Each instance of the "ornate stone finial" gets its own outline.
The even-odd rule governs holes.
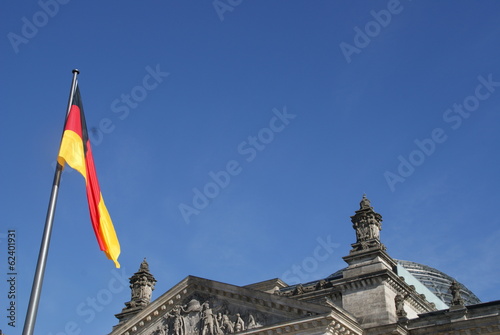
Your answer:
[[[146,258],[144,258],[144,259],[141,263],[140,265],[139,272],[142,271],[150,273],[149,272],[149,265],[146,260]]]
[[[131,301],[125,305],[128,307],[145,307],[150,303],[152,294],[156,281],[154,277],[149,271],[149,266],[145,258],[141,264],[139,269],[130,279],[131,297]]]
[[[351,217],[351,221],[356,232],[356,243],[352,245],[354,248],[350,251],[358,251],[375,247],[385,250],[385,246],[380,241],[380,234],[382,218],[380,214],[376,213],[371,205],[370,200],[367,198],[365,193],[360,203],[360,209],[356,211],[354,216]]]
[[[120,323],[127,321],[142,310],[150,303],[153,289],[154,291],[156,280],[153,275],[149,271],[149,266],[145,258],[140,265],[139,270],[129,278],[131,293],[131,300],[125,303],[126,307],[122,309],[121,313],[115,315],[118,319]]]
[[[460,284],[455,280],[454,279],[450,287],[452,298],[451,302],[452,306],[462,306],[464,305],[464,301],[461,296],[460,293]]]
[[[367,197],[366,199],[366,194],[363,194],[363,197],[360,203],[360,209],[368,209],[372,208],[371,205],[370,201]]]

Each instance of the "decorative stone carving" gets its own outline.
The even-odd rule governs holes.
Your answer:
[[[399,294],[398,294],[395,296],[395,300],[396,314],[399,318],[403,318],[407,316],[407,314],[404,309],[404,301],[406,297],[403,296]]]
[[[178,305],[176,306],[175,306],[171,313],[167,313],[166,315],[167,317],[171,317],[173,318],[172,327],[170,327],[173,331],[172,330],[171,334],[176,335],[184,335],[185,331],[185,326],[183,317],[181,315],[182,306]]]
[[[230,334],[234,333],[234,325],[229,318],[228,315],[224,314],[221,318],[222,322],[221,323],[221,330],[226,334]]]
[[[380,235],[382,216],[374,211],[369,200],[364,194],[360,204],[360,209],[356,211],[354,216],[351,217],[351,221],[356,232],[356,243],[352,244],[353,249],[350,252],[358,251],[376,247],[385,250],[385,246],[380,241]]]
[[[168,328],[166,327],[161,327],[159,324],[156,329],[150,334],[153,335],[166,335],[168,331]]]
[[[324,280],[320,280],[320,282],[319,280],[315,287],[316,290],[320,290],[326,288],[327,284],[328,283]]]
[[[215,315],[214,315],[212,310],[210,307],[208,302],[204,302],[202,306],[202,335],[214,335],[222,333],[220,329],[220,325],[219,325]]]
[[[460,293],[460,286],[457,281],[454,280],[451,285],[450,288],[452,299],[451,304],[454,306],[462,306],[464,305],[464,301],[461,296]]]
[[[237,332],[245,330],[245,324],[241,317],[239,313],[236,314],[235,331]]]
[[[250,313],[246,316],[239,313],[232,315],[225,311],[223,306],[214,307],[210,305],[209,301],[206,301],[201,304],[197,299],[191,299],[188,304],[175,306],[172,310],[166,313],[163,319],[163,324],[166,330],[165,335],[222,335],[229,334],[255,328],[262,327],[262,324],[258,323],[253,315]]]
[[[304,293],[304,286],[303,288],[302,284],[298,284],[293,292],[293,295],[299,295]]]
[[[260,327],[262,326],[256,322],[255,319],[252,314],[249,314],[248,326],[247,327],[248,330]]]
[[[150,303],[152,294],[156,281],[153,275],[149,272],[149,266],[145,258],[140,266],[139,270],[130,278],[131,297],[130,306],[146,306]]]
[[[156,280],[153,275],[149,271],[149,266],[145,258],[140,266],[139,270],[129,279],[131,292],[131,300],[125,303],[126,307],[121,310],[123,311],[115,316],[122,322],[128,320],[140,311],[150,303]]]

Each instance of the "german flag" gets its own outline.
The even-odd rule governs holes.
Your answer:
[[[79,90],[77,83],[72,99],[70,111],[66,118],[65,125],[60,148],[57,160],[60,165],[64,167],[66,163],[74,169],[80,172],[86,181],[86,190],[91,220],[94,231],[100,248],[106,255],[110,259],[114,261],[116,267],[119,268],[118,257],[120,253],[120,246],[115,232],[114,227],[102,197],[95,169],[92,152],[87,130],[83,107]]]

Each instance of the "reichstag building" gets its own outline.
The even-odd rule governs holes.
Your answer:
[[[428,266],[408,261],[394,259],[388,254],[380,236],[382,216],[376,212],[364,195],[359,208],[351,218],[356,238],[348,255],[342,258],[348,266],[325,278],[307,283],[289,285],[278,278],[243,286],[237,286],[192,276],[187,277],[155,300],[150,301],[156,281],[145,259],[141,264],[139,270],[130,277],[131,298],[116,316],[118,320],[110,335],[225,335],[229,334],[262,335],[314,335],[319,334],[338,335],[410,335],[433,334],[453,335],[474,334],[500,334],[500,301],[482,302],[469,289],[446,274]]]

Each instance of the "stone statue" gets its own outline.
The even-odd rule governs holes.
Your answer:
[[[406,317],[407,314],[404,309],[404,299],[406,298],[399,294],[398,293],[395,297],[396,315],[399,317]]]
[[[450,288],[452,299],[451,304],[455,306],[463,306],[464,304],[464,302],[460,294],[460,286],[457,281],[454,280],[451,285]]]
[[[241,317],[239,313],[236,314],[236,315],[235,330],[237,332],[245,330],[245,326],[244,322]]]
[[[173,335],[184,335],[184,320],[180,312],[181,312],[182,306],[178,305],[172,310],[172,314],[170,312],[166,314],[167,317],[171,317],[174,319],[173,322]]]
[[[202,335],[215,335],[219,333],[220,329],[215,316],[212,310],[209,306],[209,302],[205,302],[202,306],[202,320],[203,324],[202,329]]]
[[[144,276],[142,276],[140,280],[137,283],[139,290],[139,298],[148,300],[149,301],[151,297],[152,291],[148,281],[146,277]]]
[[[136,299],[140,298],[140,286],[138,282],[136,282],[130,285],[131,291],[131,293],[132,299]]]
[[[315,289],[318,290],[324,289],[326,287],[327,283],[326,281],[322,279],[323,280],[321,280],[316,284]]]
[[[222,330],[222,313],[218,313],[216,318],[218,326],[220,327],[218,328]]]
[[[249,316],[247,328],[248,330],[260,327],[260,326],[255,320],[255,319],[251,313]]]
[[[295,295],[299,295],[304,293],[304,289],[302,285],[300,284],[298,284],[295,289],[293,293]]]
[[[364,237],[364,235],[361,228],[358,223],[354,223],[353,226],[356,232],[356,238],[357,242],[362,241]]]
[[[380,237],[380,231],[378,226],[376,222],[373,222],[373,223],[369,225],[370,231],[370,237],[372,238],[379,239]]]
[[[226,334],[230,334],[234,333],[234,326],[233,322],[229,319],[228,315],[224,314],[222,317],[221,327],[223,331],[225,331]]]

